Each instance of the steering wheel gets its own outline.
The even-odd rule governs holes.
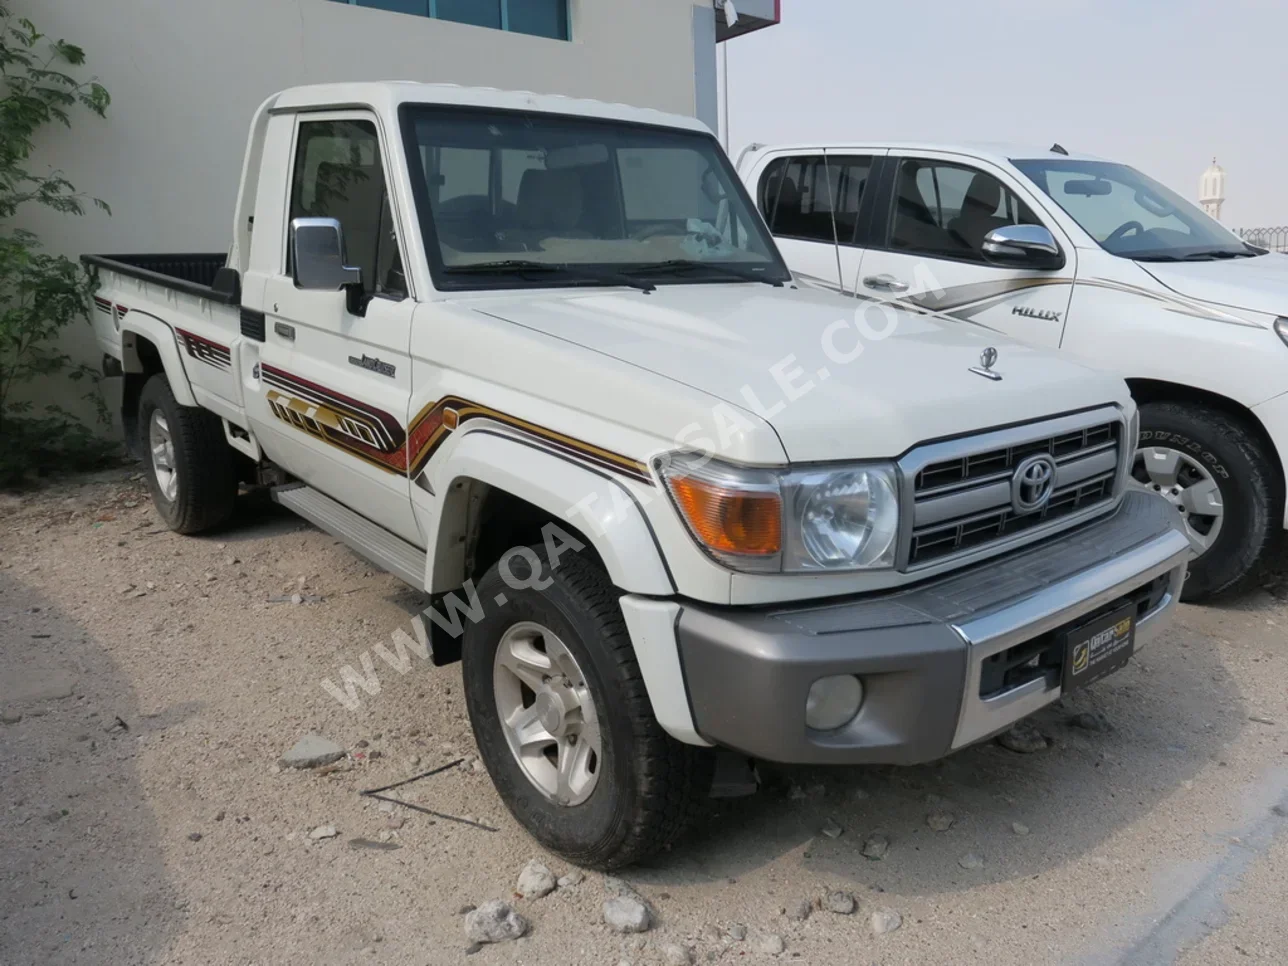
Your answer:
[[[1112,232],[1105,240],[1105,244],[1122,239],[1129,233],[1143,234],[1145,230],[1140,222],[1132,220],[1121,225]]]

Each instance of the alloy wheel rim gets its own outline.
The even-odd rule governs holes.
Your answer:
[[[167,502],[173,503],[178,495],[179,479],[176,463],[173,439],[166,418],[159,408],[152,412],[149,427],[149,441],[155,478],[162,495]]]
[[[601,730],[597,710],[579,664],[562,640],[542,624],[520,621],[505,631],[497,648],[494,664],[494,691],[499,718],[510,750],[528,781],[550,801],[565,807],[584,803],[595,790],[603,763]]]
[[[1136,452],[1130,482],[1139,489],[1161,495],[1176,508],[1182,520],[1184,530],[1191,544],[1192,558],[1197,558],[1211,547],[1222,530],[1225,510],[1219,485],[1211,473],[1199,462],[1188,454],[1170,447],[1142,447]]]

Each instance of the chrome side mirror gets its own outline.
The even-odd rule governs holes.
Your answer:
[[[324,291],[339,291],[362,285],[362,269],[346,265],[342,225],[337,219],[326,217],[300,217],[292,220],[290,230],[293,276],[296,286],[302,289]]]
[[[1051,231],[1042,225],[1010,225],[995,229],[987,234],[983,242],[982,253],[986,260],[994,264],[1017,268],[1058,269],[1065,264],[1064,256]]]

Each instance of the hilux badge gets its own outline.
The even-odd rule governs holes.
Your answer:
[[[969,371],[994,381],[1001,381],[1003,377],[992,369],[998,358],[998,351],[993,347],[986,347],[980,355],[980,367],[970,367]]]

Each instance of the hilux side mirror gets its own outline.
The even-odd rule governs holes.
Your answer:
[[[987,261],[996,265],[1009,267],[1053,270],[1061,268],[1065,265],[1064,256],[1051,231],[1042,225],[1010,225],[995,229],[986,235],[982,247],[982,254]]]
[[[346,265],[342,225],[337,219],[326,217],[299,217],[291,221],[290,230],[293,276],[296,286],[305,290],[334,291],[349,290],[353,287],[362,288],[362,269]]]

